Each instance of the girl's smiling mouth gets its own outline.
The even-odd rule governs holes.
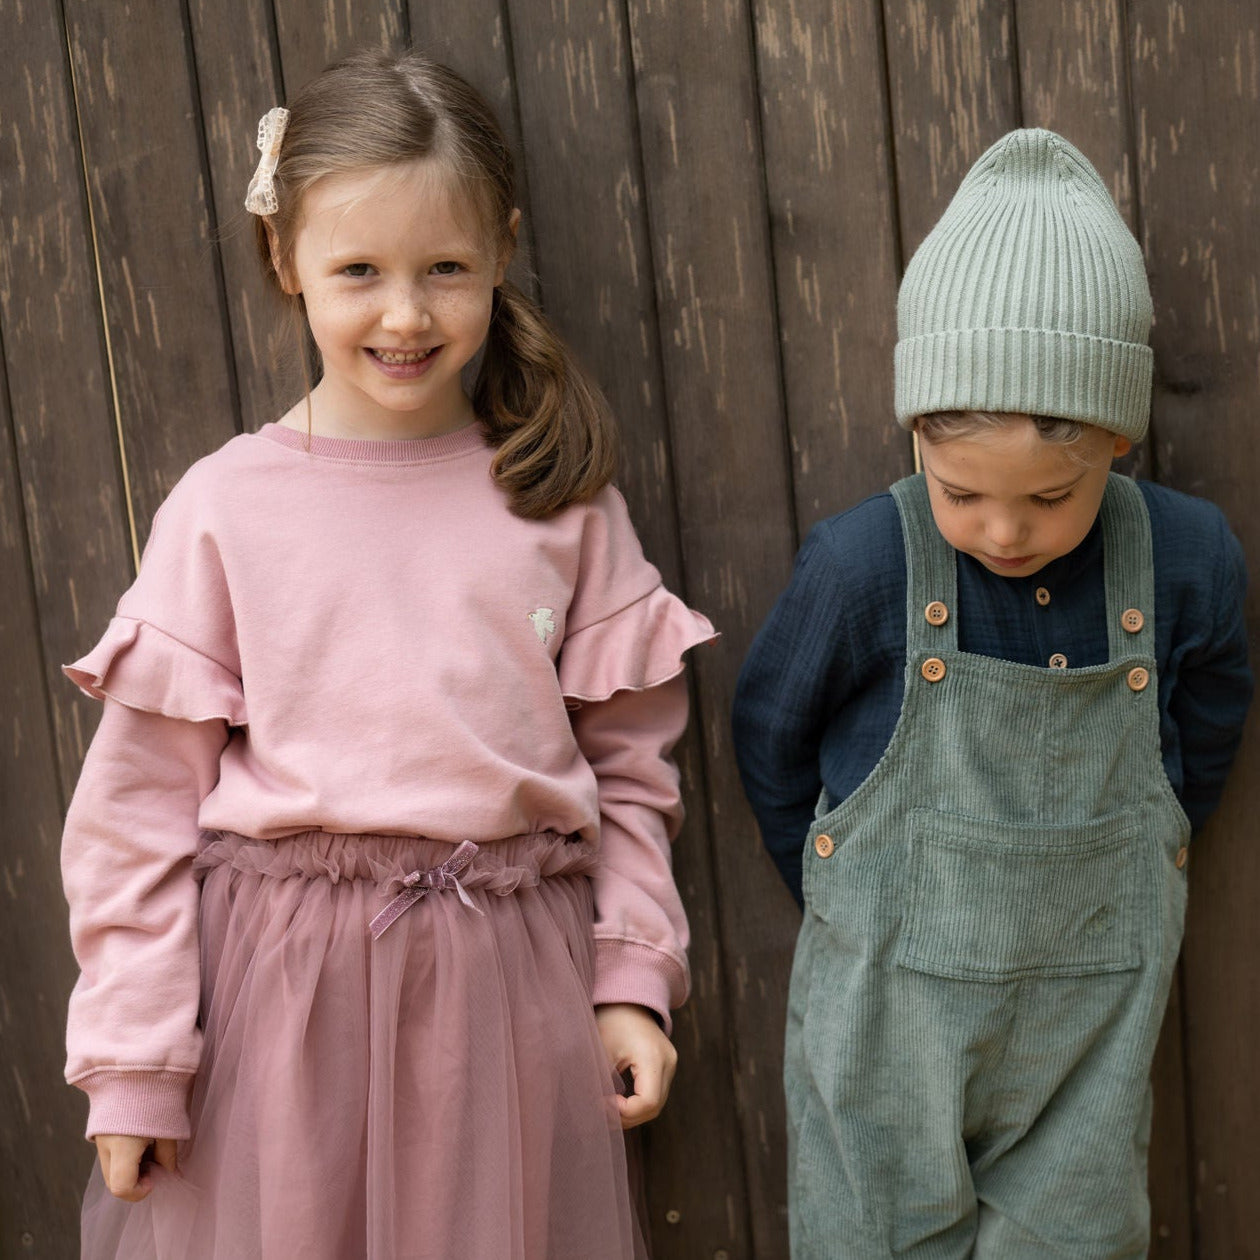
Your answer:
[[[371,348],[370,353],[379,361],[387,365],[398,365],[418,363],[426,359],[435,352],[438,347],[431,347],[425,350],[409,351],[400,351]]]
[[[438,345],[427,349],[410,351],[388,350],[369,347],[366,352],[380,371],[385,375],[396,380],[414,379],[426,373],[442,347]]]

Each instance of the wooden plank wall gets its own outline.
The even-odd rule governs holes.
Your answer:
[[[679,752],[691,814],[676,857],[695,932],[695,998],[677,1023],[682,1065],[669,1111],[648,1133],[648,1194],[658,1255],[666,1260],[773,1260],[786,1255],[780,1034],[796,913],[764,856],[738,788],[729,746],[728,709],[741,656],[788,574],[803,531],[910,469],[911,449],[889,420],[899,272],[976,156],[1009,127],[1044,124],[1068,134],[1099,167],[1145,249],[1157,307],[1153,437],[1134,463],[1139,473],[1219,501],[1253,558],[1260,558],[1260,520],[1248,510],[1260,472],[1260,447],[1250,432],[1260,364],[1260,9],[1223,0],[590,0],[342,0],[193,0],[145,9],[81,0],[0,0],[0,47],[22,50],[0,73],[0,696],[5,755],[0,762],[0,1065],[0,1257],[76,1255],[76,1197],[88,1161],[78,1097],[60,1083],[62,1010],[73,977],[57,874],[57,830],[97,714],[58,674],[104,627],[162,497],[192,459],[274,416],[298,389],[291,329],[278,325],[254,266],[251,223],[241,210],[257,116],[332,57],[357,45],[416,43],[460,68],[493,100],[521,153],[526,256],[517,267],[613,398],[625,435],[624,485],[650,557],[725,636],[694,662],[695,725]],[[1250,961],[1260,956],[1260,855],[1248,828],[1260,805],[1260,740],[1252,729],[1221,813],[1195,850],[1188,941],[1156,1071],[1153,1255],[1181,1260],[1259,1256],[1260,996]]]

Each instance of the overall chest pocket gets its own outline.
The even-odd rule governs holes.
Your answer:
[[[896,947],[896,963],[911,970],[960,979],[995,982],[1034,976],[1077,976],[1134,969],[1141,965],[1138,895],[1143,859],[1136,827],[1120,814],[1068,826],[1005,824],[929,810],[915,810],[911,816],[908,900]]]

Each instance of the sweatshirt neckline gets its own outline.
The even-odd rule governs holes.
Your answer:
[[[432,437],[403,439],[361,439],[310,435],[273,422],[259,429],[256,436],[293,450],[319,458],[349,462],[379,464],[406,464],[427,463],[486,449],[485,427],[475,422],[453,432]]]

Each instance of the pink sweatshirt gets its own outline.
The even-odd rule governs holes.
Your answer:
[[[671,872],[669,847],[681,820],[677,772],[668,756],[687,719],[682,653],[715,635],[709,623],[668,593],[639,547],[622,498],[611,488],[542,522],[513,517],[488,471],[492,454],[478,425],[433,439],[381,442],[313,437],[272,425],[231,441],[188,471],[158,513],[138,576],[97,648],[65,671],[89,694],[108,701],[67,816],[62,858],[74,947],[83,971],[70,1002],[67,1074],[92,1100],[88,1132],[186,1137],[185,1095],[199,1061],[197,887],[189,871],[203,828],[266,839],[313,829],[342,833],[393,833],[482,842],[543,829],[600,837],[602,862],[595,876],[596,1002],[638,1002],[667,1017],[688,993],[687,925]]]

